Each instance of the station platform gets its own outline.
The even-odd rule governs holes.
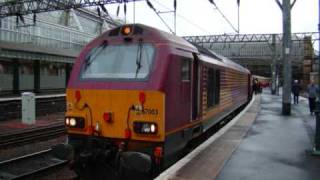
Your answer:
[[[156,179],[184,180],[199,179],[204,180],[208,179],[225,180],[255,180],[260,179],[289,180],[308,180],[319,179],[320,175],[320,157],[311,155],[311,151],[313,147],[315,128],[315,116],[310,115],[307,99],[300,97],[300,104],[291,104],[291,116],[285,116],[281,115],[282,107],[282,97],[278,95],[272,95],[268,92],[264,92],[263,94],[255,96],[253,101],[236,117],[223,128],[192,152],[162,173]]]

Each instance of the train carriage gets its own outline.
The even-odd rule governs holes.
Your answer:
[[[72,147],[74,156],[73,162],[76,173],[85,178],[92,178],[95,173],[109,176],[105,169],[115,172],[115,177],[124,179],[126,175],[133,173],[149,179],[161,169],[172,163],[173,157],[186,146],[188,142],[206,131],[236,109],[245,104],[250,98],[250,72],[246,69],[235,63],[208,50],[193,45],[181,38],[141,24],[130,24],[113,29],[104,33],[88,44],[82,51],[77,59],[72,71],[67,90],[67,101],[66,124],[68,129],[69,143]]]

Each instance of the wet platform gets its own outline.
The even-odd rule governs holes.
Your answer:
[[[301,97],[298,105],[292,104],[292,116],[281,116],[282,104],[282,100],[281,96],[272,95],[267,92],[260,95],[256,96],[253,102],[244,111],[221,130],[194,151],[161,174],[157,179],[172,179],[181,180],[193,179],[242,180],[270,179],[281,180],[301,180],[318,179],[320,176],[320,157],[309,154],[313,147],[315,128],[315,116],[310,115],[308,108],[308,104],[307,99]]]

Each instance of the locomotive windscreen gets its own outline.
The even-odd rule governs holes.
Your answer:
[[[149,43],[141,43],[133,44],[105,45],[102,45],[92,49],[87,55],[82,66],[81,79],[109,79],[114,80],[119,79],[126,80],[142,80],[147,79],[152,67],[154,56],[155,48]]]

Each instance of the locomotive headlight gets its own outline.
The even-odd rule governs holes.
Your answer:
[[[135,133],[144,134],[156,134],[158,130],[157,124],[156,123],[148,122],[134,122],[133,127],[134,125],[134,131]]]
[[[70,125],[70,119],[68,118],[65,119],[65,124],[68,125]]]
[[[75,128],[84,128],[85,124],[85,122],[84,118],[80,117],[66,117],[65,120],[65,122],[68,127]]]
[[[76,124],[76,119],[74,118],[70,118],[69,122],[70,120],[70,126],[74,127],[75,125],[76,127],[77,122]]]
[[[154,133],[156,132],[156,125],[155,124],[151,124],[150,129],[151,132]]]

